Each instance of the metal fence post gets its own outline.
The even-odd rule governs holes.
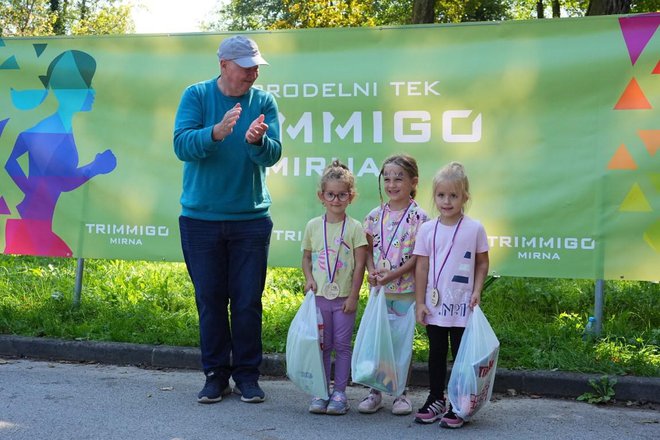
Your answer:
[[[594,312],[594,316],[596,319],[596,325],[595,330],[596,336],[600,336],[602,329],[603,308],[604,288],[604,279],[597,279],[595,283],[595,289]]]
[[[84,258],[77,258],[76,274],[73,303],[74,307],[79,307],[81,302],[81,294],[83,278],[84,264]]]

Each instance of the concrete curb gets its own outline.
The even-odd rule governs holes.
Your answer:
[[[0,356],[21,357],[43,360],[51,360],[85,362],[94,362],[117,365],[134,365],[147,368],[159,368],[200,369],[200,353],[198,348],[88,341],[75,341],[7,335],[0,335]],[[538,395],[550,397],[575,398],[582,394],[593,390],[589,384],[589,380],[602,375],[552,371],[527,371],[507,370],[498,368],[493,391],[501,393],[513,390],[517,393]],[[614,387],[616,399],[620,401],[634,401],[642,403],[660,403],[660,377],[642,377],[616,376],[617,383]],[[281,377],[287,376],[284,355],[278,354],[265,354],[261,368],[262,375]],[[423,387],[428,385],[428,372],[426,364],[414,363],[412,371],[410,385]]]

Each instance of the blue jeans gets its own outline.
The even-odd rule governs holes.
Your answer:
[[[236,383],[256,381],[259,376],[259,369],[262,359],[262,304],[261,299],[265,283],[268,251],[273,224],[270,218],[241,221],[206,221],[179,216],[182,249],[185,261],[194,289],[199,318],[201,358],[204,372],[215,371],[228,379],[231,375]]]

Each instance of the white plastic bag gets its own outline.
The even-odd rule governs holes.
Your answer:
[[[412,352],[415,328],[415,305],[413,301],[405,315],[399,316],[388,314],[393,351],[396,366],[397,378],[395,389],[392,394],[397,397],[405,391],[412,356]]]
[[[291,381],[299,387],[302,391],[315,397],[329,400],[328,389],[320,345],[315,296],[311,289],[306,295],[304,300],[289,327],[286,345],[286,361],[287,375]]]
[[[398,381],[396,364],[393,350],[392,341],[385,300],[385,294],[382,288],[379,293],[373,288],[358,329],[351,361],[352,377],[353,381],[392,395],[396,390]]]
[[[479,306],[475,306],[473,312],[469,318],[461,340],[460,347],[453,365],[448,385],[448,396],[454,412],[464,420],[468,420],[489,402],[491,397],[497,364],[500,344],[488,321]]]

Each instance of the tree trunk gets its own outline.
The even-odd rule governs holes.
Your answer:
[[[552,0],[552,14],[553,18],[560,18],[561,16],[560,1],[558,0]]]
[[[87,4],[87,0],[80,0],[80,8],[79,6],[80,14],[80,21],[84,21],[89,18],[89,7]]]
[[[53,25],[53,31],[55,35],[65,35],[65,26],[63,17],[64,13],[63,8],[60,7],[60,0],[50,0],[50,12],[56,15],[56,19]]]
[[[538,0],[536,4],[537,16],[538,19],[543,19],[544,17],[544,5],[542,0]]]
[[[623,14],[629,13],[630,11],[632,0],[591,0],[587,9],[586,16],[602,15]]]
[[[412,24],[433,23],[435,22],[435,0],[414,0],[413,4],[412,19]]]

